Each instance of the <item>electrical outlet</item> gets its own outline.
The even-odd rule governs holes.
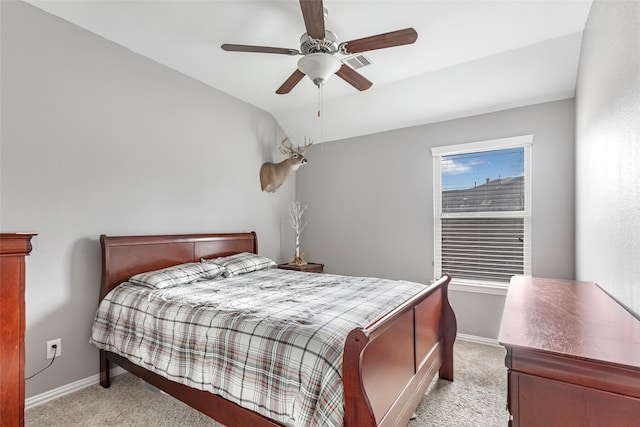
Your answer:
[[[47,341],[46,346],[47,344],[47,359],[51,359],[54,357],[54,353],[56,358],[61,356],[61,338],[58,338],[58,339]],[[54,349],[53,345],[54,346],[55,344],[56,348]]]

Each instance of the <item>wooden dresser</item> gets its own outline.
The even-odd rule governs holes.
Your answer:
[[[0,409],[0,427],[24,426],[24,342],[25,320],[25,256],[31,252],[31,238],[36,234],[0,233]]]
[[[499,337],[499,341],[507,350],[505,362],[508,369],[508,409],[511,415],[510,426],[640,426],[640,322],[594,283],[517,276],[512,279],[506,301]]]

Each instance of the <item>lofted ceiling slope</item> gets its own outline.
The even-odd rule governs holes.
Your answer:
[[[264,110],[272,114],[283,129],[298,136],[309,135],[317,142],[330,141],[537,103],[569,98],[574,96],[582,34],[592,0],[510,0],[488,1],[480,0],[410,1],[324,0],[324,6],[329,12],[324,26],[344,41],[411,27],[416,29],[418,37],[414,44],[367,52],[365,56],[373,63],[357,70],[374,85],[361,93],[335,75],[323,87],[321,95],[310,79],[304,78],[288,95],[278,95],[274,92],[292,73],[300,56],[223,51],[220,47],[223,43],[269,46],[297,49],[305,28],[299,1],[255,1],[221,0],[179,1],[32,0],[28,3]],[[316,117],[320,97],[322,101],[321,118]]]

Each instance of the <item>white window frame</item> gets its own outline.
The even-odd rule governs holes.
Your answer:
[[[433,163],[434,201],[434,279],[439,277],[442,273],[442,265],[441,256],[442,247],[441,220],[445,218],[470,217],[469,213],[442,213],[442,188],[441,173],[442,157],[446,156],[515,148],[524,148],[525,198],[524,211],[512,212],[492,212],[482,213],[478,216],[490,218],[511,217],[524,218],[524,275],[531,275],[531,149],[533,142],[533,135],[523,135],[512,137],[438,147],[432,148]],[[501,295],[506,295],[508,284],[488,281],[460,279],[453,276],[450,287],[453,290]]]

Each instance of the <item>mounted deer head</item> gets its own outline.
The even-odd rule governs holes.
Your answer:
[[[284,135],[279,150],[289,158],[279,163],[272,163],[268,162],[263,164],[260,171],[260,178],[262,191],[275,192],[293,172],[297,171],[300,165],[304,164],[308,161],[303,155],[307,148],[314,144],[312,140],[305,137],[305,144],[302,148],[299,145],[294,148],[290,141],[288,146],[286,143],[289,139],[288,135]]]

